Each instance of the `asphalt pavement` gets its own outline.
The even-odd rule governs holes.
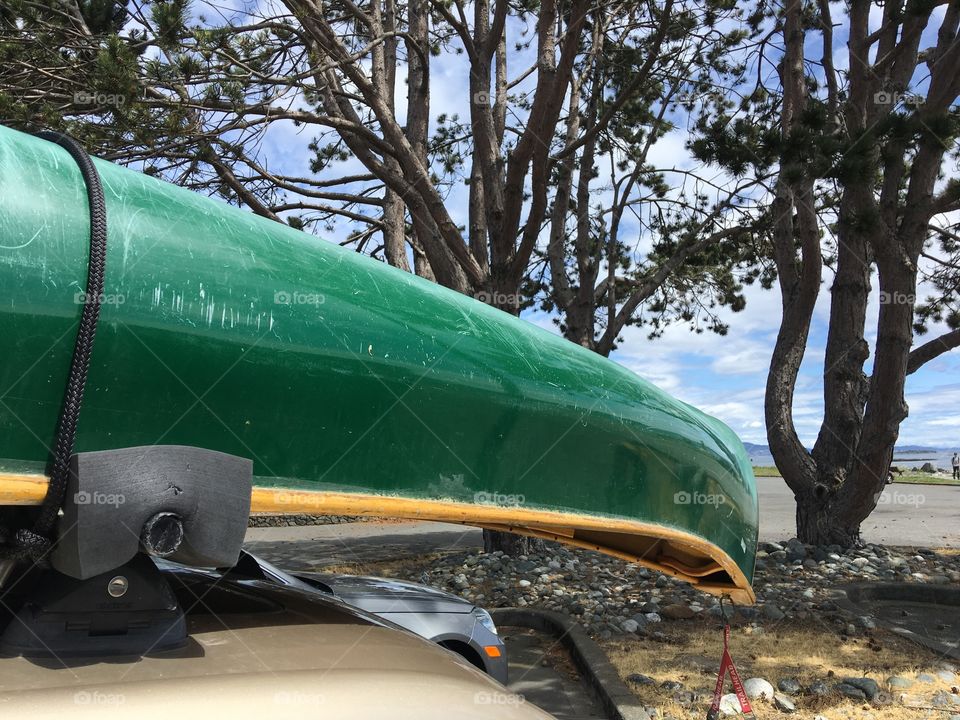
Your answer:
[[[960,547],[960,486],[926,485],[894,483],[884,489],[875,511],[861,524],[861,536],[866,542],[896,546],[939,547]],[[795,502],[791,491],[781,478],[757,478],[757,485],[760,508],[760,540],[765,541],[776,541],[790,538],[795,532]]]

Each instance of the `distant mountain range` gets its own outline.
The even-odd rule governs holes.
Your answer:
[[[903,446],[897,446],[895,449],[895,454],[934,453],[938,453],[947,451],[947,448],[937,448],[915,445],[907,445]]]
[[[944,453],[953,452],[948,449],[917,445],[902,445],[895,448],[895,456],[922,454],[934,454],[938,455]],[[744,446],[748,454],[752,458],[771,458],[769,446],[765,444],[759,444],[744,442]]]

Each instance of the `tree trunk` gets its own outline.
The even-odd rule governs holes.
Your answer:
[[[847,523],[842,520],[836,492],[828,490],[825,485],[817,485],[813,491],[796,495],[796,523],[798,539],[807,544],[822,546],[829,545],[838,545],[845,548],[857,545],[860,541],[859,523]]]
[[[512,557],[540,553],[546,548],[543,539],[503,532],[483,529],[484,552],[488,553],[499,551]]]
[[[538,538],[523,536],[505,532],[483,529],[484,551],[489,552],[500,551],[512,557],[542,552],[545,548],[544,541]],[[511,301],[517,297],[494,289],[492,295],[493,305],[504,312],[519,316],[519,306]]]
[[[409,272],[410,268],[406,251],[405,214],[405,207],[401,199],[395,192],[388,188],[385,192],[384,200],[383,221],[384,225],[383,232],[385,256],[389,264]]]

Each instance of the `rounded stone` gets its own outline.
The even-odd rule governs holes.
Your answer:
[[[849,684],[842,682],[836,685],[836,689],[839,694],[845,697],[855,700],[866,700],[866,695],[862,689]]]
[[[738,698],[735,693],[730,693],[722,696],[720,700],[719,707],[720,712],[724,715],[736,715],[741,713],[742,709]]]
[[[762,678],[749,678],[743,684],[744,690],[748,698],[753,699],[762,698],[769,701],[773,699],[774,693],[774,689],[771,683]]]
[[[766,604],[763,608],[762,612],[765,617],[771,620],[778,621],[786,617],[782,610],[775,605],[771,604]]]
[[[841,684],[849,685],[860,690],[868,700],[872,700],[877,695],[880,690],[878,683],[873,679],[865,677],[846,677],[841,680]]]
[[[787,695],[777,692],[779,693],[774,693],[774,704],[779,710],[785,713],[792,713],[796,711],[796,705]]]
[[[778,689],[782,692],[789,695],[797,695],[801,690],[801,686],[798,680],[794,678],[783,678],[778,683]]]
[[[663,617],[674,620],[687,619],[694,617],[694,611],[687,606],[682,604],[677,603],[664,606],[660,612]]]

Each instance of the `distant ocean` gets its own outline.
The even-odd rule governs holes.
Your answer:
[[[946,470],[950,469],[951,458],[954,451],[942,449],[932,449],[912,450],[895,451],[893,464],[905,470],[919,467],[928,462],[933,463],[936,467]],[[747,449],[753,467],[775,466],[772,456],[766,447],[748,445]]]
[[[936,450],[932,452],[928,451],[909,451],[900,453],[895,451],[893,463],[902,469],[910,469],[914,467],[918,468],[928,462],[933,463],[936,467],[947,470],[951,469],[951,460],[953,452],[948,450]]]

